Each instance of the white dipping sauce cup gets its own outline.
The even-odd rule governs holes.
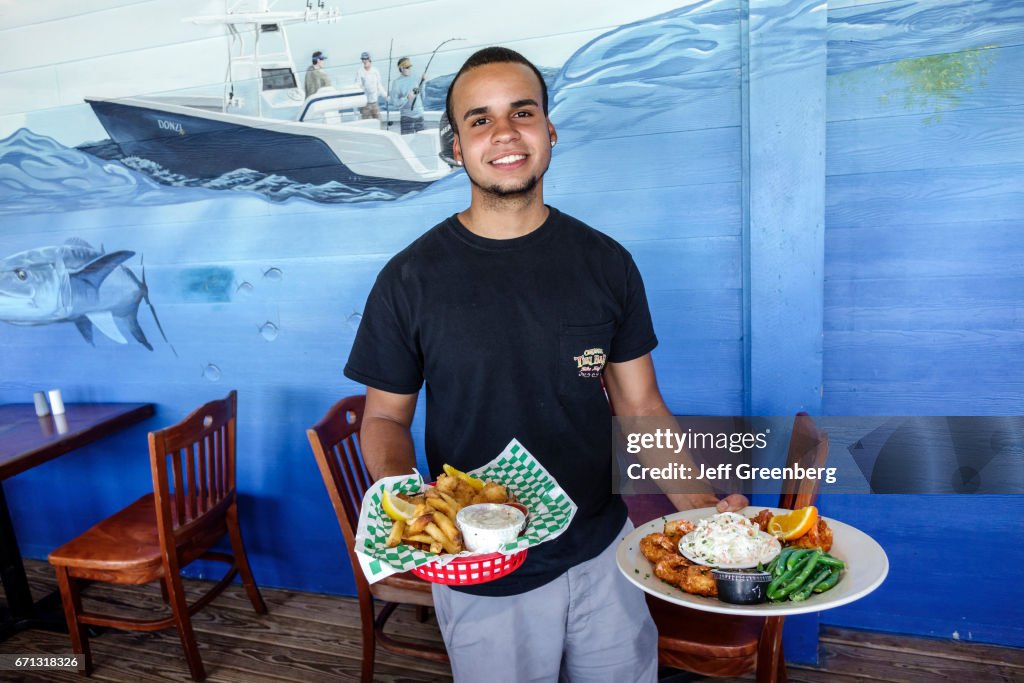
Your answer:
[[[525,524],[526,518],[522,511],[509,505],[488,503],[465,506],[456,514],[456,523],[462,533],[466,549],[475,552],[494,552],[507,543],[514,542]]]

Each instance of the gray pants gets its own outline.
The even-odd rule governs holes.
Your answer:
[[[645,683],[657,680],[657,634],[642,592],[624,578],[616,565],[615,552],[619,541],[633,528],[628,521],[613,543],[598,556],[573,568],[550,583],[523,594],[504,597],[480,597],[454,591],[443,585],[433,584],[433,600],[456,683],[514,683],[566,681],[573,683]]]

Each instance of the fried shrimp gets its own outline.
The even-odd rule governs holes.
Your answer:
[[[711,597],[717,597],[717,585],[710,568],[693,564],[681,556],[677,555],[663,559],[654,564],[654,573],[659,579],[676,586],[688,593]]]
[[[823,518],[819,517],[816,524],[803,536],[787,544],[788,546],[796,548],[819,548],[826,553],[832,548],[833,542],[833,533]]]
[[[784,542],[784,546],[802,549],[812,549],[819,548],[827,553],[831,548],[833,543],[833,535],[824,518],[818,517],[816,523],[810,528],[806,534],[795,539]],[[768,531],[769,524],[774,516],[770,510],[761,510],[751,521],[758,525],[762,531]]]
[[[657,563],[663,559],[677,557],[681,558],[677,549],[678,540],[674,541],[667,535],[658,533],[654,533],[646,536],[641,539],[639,544],[641,553],[647,560],[653,563]]]
[[[774,515],[770,510],[764,509],[759,512],[751,521],[757,525],[761,530],[767,532],[769,531],[768,527],[770,522]]]
[[[486,482],[480,492],[475,495],[473,499],[473,503],[502,503],[507,502],[509,498],[507,490],[505,486],[491,482]]]
[[[676,545],[681,537],[693,531],[696,527],[692,522],[683,519],[666,521],[664,529],[664,534],[673,539]]]

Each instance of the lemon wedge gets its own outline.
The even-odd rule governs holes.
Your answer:
[[[415,505],[396,496],[391,495],[386,489],[382,491],[381,506],[383,510],[392,520],[399,521],[408,521],[412,519],[416,509]]]
[[[768,525],[768,531],[781,540],[793,540],[799,538],[809,532],[812,527],[818,522],[818,512],[815,506],[807,506],[783,515],[773,516]]]
[[[447,475],[464,481],[476,490],[479,491],[484,488],[485,482],[481,480],[471,476],[466,473],[459,470],[448,464],[443,464],[443,470]]]

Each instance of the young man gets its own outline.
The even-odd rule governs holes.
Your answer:
[[[371,57],[368,52],[362,52],[361,57],[362,66],[356,73],[356,83],[362,87],[367,98],[367,103],[364,107],[360,107],[361,118],[366,119],[379,118],[379,108],[378,99],[382,96],[386,96],[385,88],[378,70],[373,66]]]
[[[317,51],[312,54],[312,64],[307,70],[305,76],[305,90],[306,98],[313,96],[320,88],[332,86],[329,76],[323,70],[323,66],[327,56],[321,51]]]
[[[420,385],[426,381],[426,456],[433,477],[445,462],[467,471],[488,462],[515,436],[538,459],[578,505],[578,513],[564,535],[531,549],[523,567],[498,581],[456,589],[434,585],[434,602],[456,681],[655,681],[657,672],[656,633],[642,593],[623,578],[615,563],[616,544],[630,528],[622,499],[611,492],[611,402],[622,415],[671,415],[660,396],[649,353],[657,345],[641,278],[628,252],[610,238],[543,203],[543,182],[558,135],[547,116],[547,90],[539,71],[520,54],[503,48],[488,48],[473,54],[451,82],[446,111],[455,131],[454,156],[464,167],[471,183],[471,206],[430,230],[388,263],[371,291],[345,374],[369,387],[360,442],[373,478],[407,473],[415,464],[410,427]],[[718,509],[738,509],[746,501],[729,498]],[[713,498],[685,501],[691,506],[719,503]],[[607,359],[602,371],[592,363],[597,356]],[[575,360],[589,353],[590,365]]]
[[[400,108],[400,127],[402,135],[411,134],[424,129],[424,112],[422,100],[418,85],[420,80],[426,80],[426,73],[420,79],[416,79],[412,74],[413,63],[409,57],[401,57],[397,64],[399,76],[392,81],[388,98],[389,106]]]

